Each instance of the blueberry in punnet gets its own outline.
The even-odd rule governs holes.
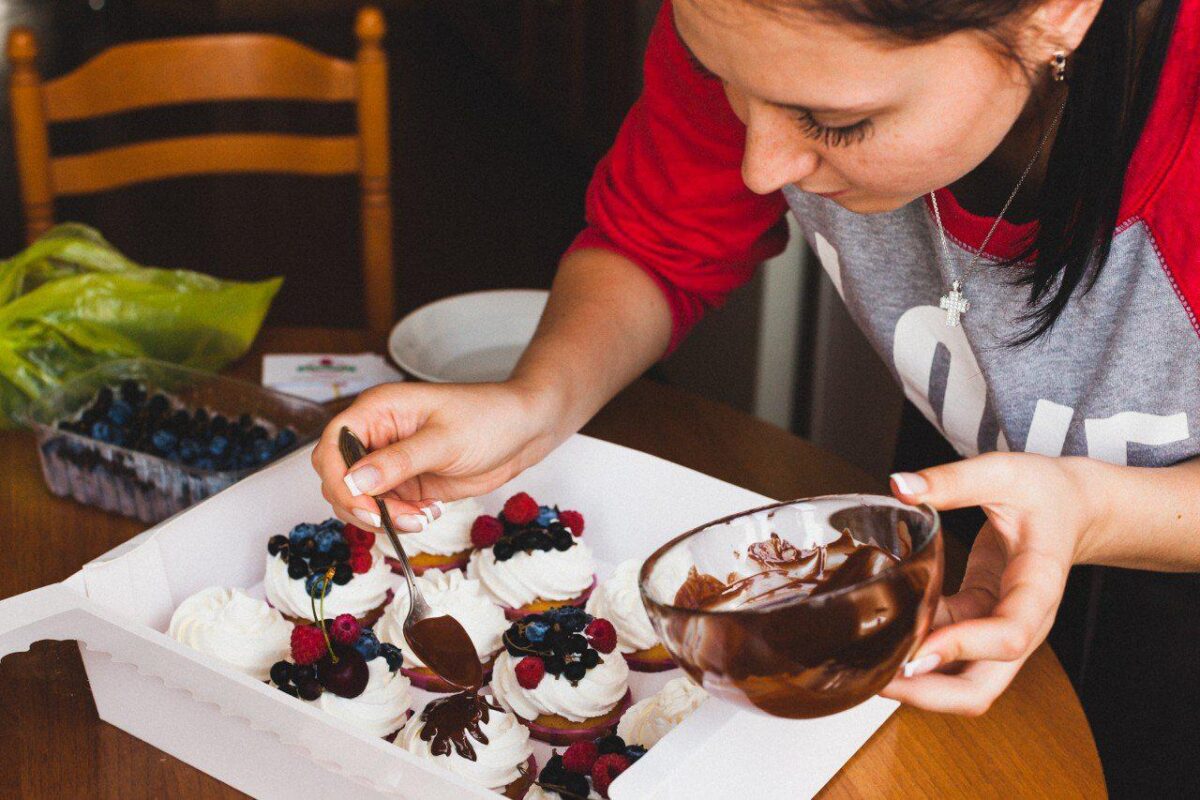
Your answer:
[[[196,459],[193,465],[198,469],[208,471],[214,470],[216,465],[212,459],[208,457],[202,457],[197,459]]]
[[[103,421],[97,421],[91,425],[90,433],[92,438],[105,442],[111,442],[114,435],[114,430],[111,424]]]
[[[93,404],[93,408],[102,409],[106,409],[110,406],[114,399],[114,393],[111,387],[103,386],[98,392]]]
[[[280,686],[287,684],[292,681],[292,672],[293,666],[290,662],[284,661],[279,661],[272,665],[270,669],[270,678],[273,683]]]
[[[208,450],[211,455],[218,457],[225,454],[229,447],[229,441],[224,435],[215,435],[208,441]]]
[[[107,416],[110,422],[115,425],[122,426],[129,424],[133,418],[133,408],[126,402],[122,400],[113,402],[108,409]]]
[[[152,442],[155,448],[164,453],[174,450],[177,443],[178,439],[174,432],[168,429],[160,428],[152,434]]]
[[[259,464],[264,464],[270,461],[273,455],[273,451],[270,443],[264,440],[260,440],[255,442],[252,450],[254,457]]]
[[[179,435],[186,430],[191,418],[189,414],[186,410],[180,409],[175,412],[171,417],[169,423],[170,427]]]
[[[244,413],[239,416],[237,423],[238,428],[244,430],[248,430],[254,422],[248,413]]]
[[[146,405],[147,412],[154,417],[159,417],[166,413],[171,406],[168,400],[162,393],[157,393],[150,397]]]
[[[121,398],[132,405],[140,393],[140,387],[137,382],[131,379],[126,379],[121,381],[119,388]]]
[[[198,443],[194,439],[188,438],[180,440],[179,447],[180,457],[187,462],[195,461],[200,452]]]
[[[282,451],[294,446],[297,440],[296,433],[290,428],[284,428],[277,433],[275,440],[275,447],[277,451]]]

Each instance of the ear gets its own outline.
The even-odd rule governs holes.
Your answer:
[[[1048,0],[1030,14],[1029,22],[1035,32],[1031,44],[1045,51],[1045,56],[1048,60],[1054,51],[1062,50],[1069,54],[1078,48],[1100,9],[1102,0]]]

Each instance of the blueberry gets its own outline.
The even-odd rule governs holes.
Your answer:
[[[248,435],[255,440],[263,439],[267,438],[267,431],[261,424],[256,424],[248,430]]]
[[[265,464],[271,460],[273,456],[273,451],[270,443],[264,440],[260,440],[255,442],[251,452],[254,458],[258,464]]]
[[[240,429],[245,430],[249,429],[254,422],[248,413],[243,413],[238,417],[237,425]]]
[[[133,411],[130,405],[123,400],[114,402],[109,408],[107,414],[109,421],[115,425],[122,426],[129,424],[133,417]]]
[[[600,738],[596,743],[600,754],[622,753],[626,748],[626,743],[620,736],[613,734]]]
[[[574,543],[574,538],[568,531],[561,531],[553,534],[551,539],[553,548],[558,551],[565,551],[570,549]]]
[[[295,665],[292,670],[292,681],[298,684],[307,680],[315,679],[317,674],[315,667],[311,665]]]
[[[337,563],[335,574],[332,581],[337,585],[346,585],[353,577],[353,572],[349,564],[345,562]]]
[[[562,674],[566,665],[561,656],[554,654],[543,658],[546,671],[554,675],[558,675]]]
[[[332,560],[327,553],[322,553],[318,551],[309,557],[309,565],[314,572],[323,572],[332,564]]]
[[[598,665],[601,661],[600,654],[595,650],[590,648],[582,653],[582,662],[585,667],[589,669]]]
[[[210,418],[207,410],[200,408],[195,411],[192,416],[192,423],[202,429],[207,427]]]
[[[590,795],[590,790],[587,778],[578,773],[568,772],[564,772],[559,783],[571,796],[579,798],[588,798]]]
[[[335,532],[325,528],[322,528],[315,534],[314,539],[319,553],[330,554],[339,537]]]
[[[293,665],[286,661],[277,661],[270,669],[270,680],[278,686],[282,686],[287,684],[292,681]]]
[[[315,572],[307,578],[305,583],[306,593],[311,597],[321,598],[333,587],[326,580],[323,573],[319,572]]]
[[[535,521],[538,526],[547,527],[553,520],[557,518],[557,510],[546,505],[539,508],[539,513]]]
[[[276,450],[281,452],[290,448],[296,444],[297,440],[296,433],[290,428],[284,428],[277,433],[274,446]]]
[[[126,379],[120,382],[119,390],[121,398],[130,405],[134,405],[140,402],[139,396],[143,394],[141,386],[135,381],[131,379]]]
[[[195,460],[193,466],[200,470],[213,471],[216,465],[212,458],[206,457],[202,457]]]
[[[559,777],[565,770],[562,760],[562,756],[555,752],[547,761],[542,771],[541,776],[542,779],[547,779],[547,772],[550,772],[553,777]]]
[[[268,553],[273,556],[284,550],[288,549],[290,543],[287,537],[282,535],[274,535],[268,542]]]
[[[535,643],[543,641],[550,626],[544,622],[535,622],[537,621],[528,624],[525,628],[525,635],[529,641]]]
[[[515,549],[510,540],[502,539],[493,545],[493,555],[497,561],[505,561],[511,558],[515,553]]]
[[[170,408],[170,404],[167,398],[161,393],[157,393],[150,397],[146,405],[146,409],[149,415],[153,417],[159,417],[165,414]]]
[[[229,439],[222,435],[214,435],[208,444],[208,449],[212,456],[218,457],[226,453],[229,447]]]
[[[314,678],[297,684],[298,694],[301,699],[308,701],[313,701],[320,697],[324,690],[320,682]]]
[[[104,386],[99,390],[93,403],[93,407],[99,409],[106,409],[110,406],[114,399],[114,393],[112,387]]]
[[[298,691],[296,687],[290,684],[288,685],[284,685],[276,687],[281,691],[293,697],[298,697]]]
[[[394,672],[399,669],[403,664],[403,655],[401,650],[393,644],[387,643],[381,643],[379,647],[379,654],[384,657],[389,669]]]
[[[335,542],[330,551],[330,555],[335,561],[342,562],[348,561],[350,554],[350,547],[343,539]]]
[[[362,655],[365,660],[371,660],[380,654],[380,644],[374,632],[369,627],[362,630],[359,638],[354,645],[354,648]]]
[[[103,421],[97,421],[92,424],[90,430],[90,434],[92,438],[105,442],[111,442],[115,432],[111,424]]]
[[[563,677],[570,681],[575,682],[582,680],[586,674],[586,668],[581,662],[576,662],[565,665],[562,672]]]
[[[177,435],[168,429],[161,428],[153,432],[151,439],[152,443],[157,450],[164,453],[174,450],[177,443]]]
[[[630,745],[625,750],[624,754],[631,762],[635,762],[646,754],[646,748],[639,745]]]
[[[574,633],[567,636],[564,645],[564,651],[571,653],[584,653],[588,647],[588,643],[585,637],[577,633]]]
[[[535,548],[540,551],[550,551],[553,546],[553,542],[550,536],[545,534],[540,534],[536,537]]]
[[[243,469],[256,465],[254,453],[248,451],[244,451],[239,453],[236,461],[238,469]]]
[[[317,527],[321,530],[330,530],[340,534],[344,532],[344,524],[339,519],[331,517],[321,522]]]
[[[191,418],[187,411],[182,409],[175,412],[171,417],[168,424],[178,434],[184,432],[188,426]]]
[[[182,459],[186,462],[192,462],[197,458],[200,452],[198,443],[194,439],[188,438],[180,440],[179,447],[179,452]]]
[[[296,580],[308,577],[309,573],[309,567],[302,557],[291,557],[288,562],[288,574],[291,579]]]

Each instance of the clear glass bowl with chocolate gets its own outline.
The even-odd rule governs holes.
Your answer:
[[[931,624],[943,577],[942,533],[938,513],[927,506],[911,507],[887,496],[841,494],[774,504],[716,520],[673,539],[650,556],[640,572],[640,590],[650,618],[666,649],[693,679],[716,697],[772,715],[791,718],[819,717],[849,709],[880,691],[914,652]]]

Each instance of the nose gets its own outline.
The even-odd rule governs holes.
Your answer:
[[[747,187],[758,194],[769,194],[789,184],[798,183],[816,171],[821,161],[811,141],[805,138],[787,112],[765,104],[753,103],[746,108],[746,140],[742,166],[743,179]]]

